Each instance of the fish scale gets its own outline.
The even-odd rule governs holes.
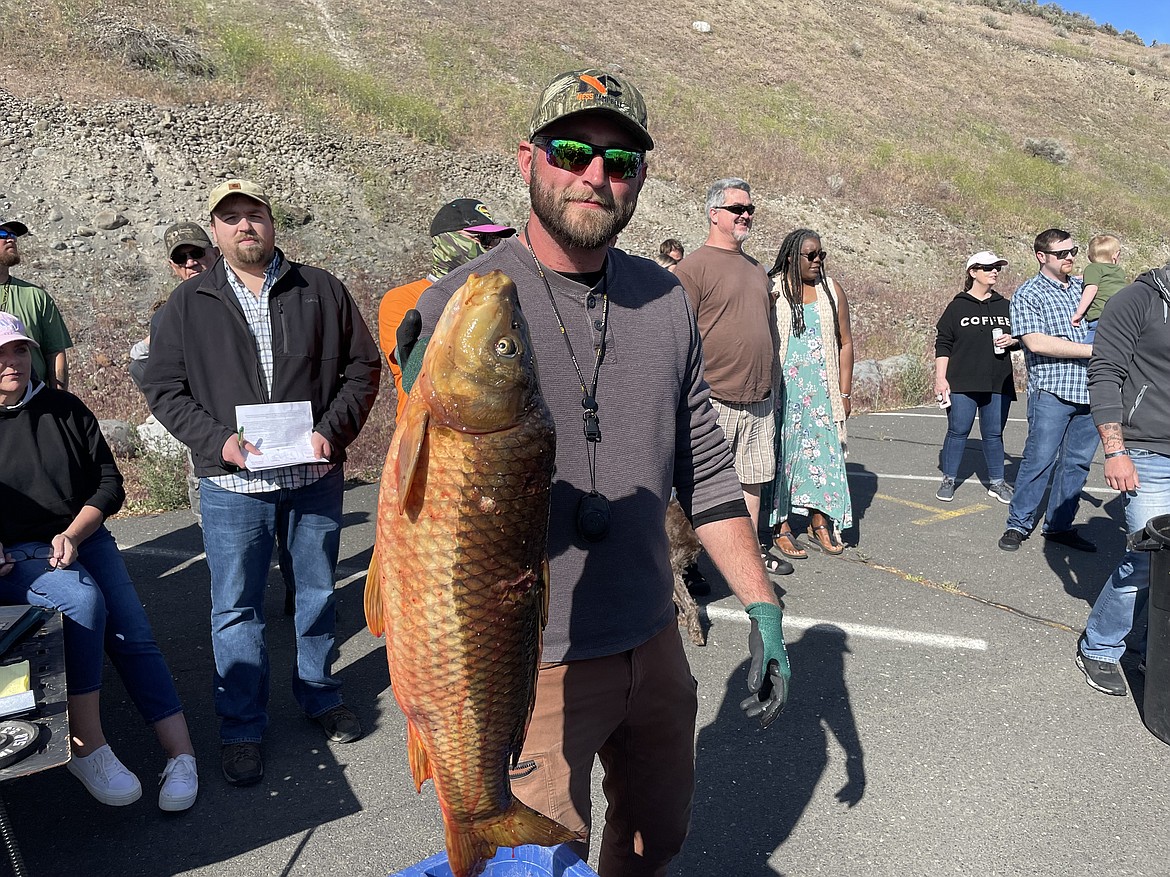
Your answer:
[[[377,537],[366,593],[366,614],[373,633],[385,632],[393,692],[408,721],[408,757],[416,787],[431,777],[443,813],[449,862],[456,877],[479,875],[498,846],[553,845],[579,836],[514,799],[507,772],[519,755],[532,708],[548,595],[546,543],[555,446],[554,425],[540,392],[527,329],[510,280],[498,271],[481,278],[473,274],[452,297],[429,343],[420,373],[390,445],[379,497]]]

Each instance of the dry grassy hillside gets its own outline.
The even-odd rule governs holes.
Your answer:
[[[109,0],[98,8],[70,0],[16,0],[0,29],[0,147],[0,213],[24,217],[38,233],[25,247],[72,319],[80,326],[79,383],[108,414],[146,413],[127,384],[110,374],[146,320],[141,310],[164,283],[156,230],[177,216],[197,215],[206,180],[238,171],[277,187],[292,216],[281,236],[291,251],[344,273],[372,316],[379,291],[417,275],[429,262],[425,228],[438,202],[467,194],[481,195],[511,222],[523,219],[525,200],[509,158],[540,87],[556,71],[585,66],[618,67],[640,85],[648,99],[656,142],[649,186],[622,246],[649,253],[668,234],[694,246],[703,238],[701,196],[710,179],[735,173],[751,179],[761,205],[750,249],[768,263],[782,235],[799,223],[822,229],[835,274],[852,294],[862,358],[907,352],[926,359],[934,317],[957,287],[965,254],[988,247],[1010,258],[1009,289],[1033,271],[1028,242],[1040,228],[1061,224],[1081,238],[1111,230],[1126,241],[1123,265],[1131,273],[1170,256],[1163,218],[1170,214],[1170,49],[1098,29],[1085,18],[1018,0],[942,0],[649,2],[582,7],[571,18],[564,4],[509,0],[486,4],[455,0]],[[130,230],[78,239],[66,226],[97,208],[95,201],[127,214]],[[119,135],[94,139],[87,115]],[[120,290],[103,300],[93,289]]]

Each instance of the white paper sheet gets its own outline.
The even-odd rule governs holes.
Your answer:
[[[313,426],[311,402],[303,401],[236,406],[237,429],[243,429],[243,439],[253,444],[262,454],[245,453],[245,466],[250,471],[258,471],[299,464],[327,461],[315,457],[311,441]]]

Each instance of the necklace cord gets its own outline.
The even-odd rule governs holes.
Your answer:
[[[608,286],[607,275],[603,275],[603,288],[602,292],[603,310],[600,342],[596,349],[591,385],[587,386],[570,338],[556,302],[549,280],[533,249],[526,224],[524,231],[524,239],[537,271],[543,282],[559,328],[578,378],[582,393],[583,421],[584,434],[587,442],[587,457],[592,493],[596,493],[596,451],[601,439],[600,422],[598,416],[597,390],[601,363],[605,354],[609,311]]]

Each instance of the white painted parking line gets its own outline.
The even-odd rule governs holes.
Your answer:
[[[838,628],[848,635],[869,639],[891,641],[934,648],[985,651],[989,648],[986,640],[939,634],[927,633],[853,623],[785,615],[783,623],[786,630],[806,630],[817,625],[825,625]],[[707,606],[705,611],[709,619],[725,620],[747,625],[751,621],[743,610],[717,606]]]

